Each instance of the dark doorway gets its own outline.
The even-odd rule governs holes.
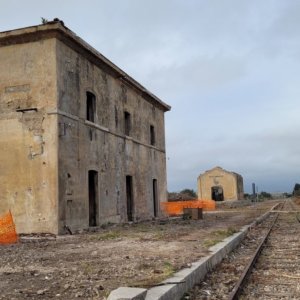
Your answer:
[[[158,215],[158,208],[157,193],[157,180],[155,179],[153,179],[153,184],[152,182],[153,190],[153,205],[154,213],[154,217],[157,217]]]
[[[127,207],[127,218],[128,222],[132,222],[133,220],[133,205],[134,207],[133,198],[133,191],[132,176],[126,176],[126,189]]]
[[[88,176],[89,196],[89,225],[90,227],[95,226],[97,226],[98,208],[97,202],[98,198],[98,172],[96,171],[91,170],[88,172]]]
[[[214,186],[211,188],[212,200],[218,201],[222,201],[224,200],[224,196],[223,189],[221,186]]]

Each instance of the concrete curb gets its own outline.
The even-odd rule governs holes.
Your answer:
[[[147,291],[146,289],[136,288],[123,287],[119,287],[118,289],[112,291],[109,296],[107,300],[144,300],[146,295]]]
[[[145,298],[145,300],[180,300],[184,294],[194,287],[194,285],[203,280],[207,273],[211,271],[214,267],[222,261],[224,257],[237,247],[250,229],[265,220],[276,207],[277,207],[278,203],[271,208],[272,209],[259,217],[249,225],[244,226],[239,232],[225,239],[221,242],[209,248],[211,254],[200,259],[199,261],[192,263],[190,268],[185,268],[174,274],[174,276],[164,281],[158,286],[149,289]]]
[[[207,273],[213,269],[218,264],[222,261],[224,257],[237,247],[248,231],[250,229],[264,220],[269,216],[270,212],[269,210],[249,225],[244,226],[239,232],[225,239],[221,242],[208,249],[212,252],[209,256],[202,258],[196,262],[189,268],[184,269],[174,274],[174,276],[162,282],[160,286],[153,287],[148,290],[145,300],[180,300],[186,292],[193,288],[194,285],[204,279]],[[275,206],[270,210],[274,210]]]

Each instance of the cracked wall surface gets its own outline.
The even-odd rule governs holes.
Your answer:
[[[244,198],[243,181],[242,176],[238,174],[233,172],[229,172],[219,167],[217,167],[207,171],[199,176],[197,181],[198,187],[198,199],[212,199],[212,187],[219,186],[223,188],[224,200],[241,200]]]
[[[11,33],[0,33],[0,191],[0,215],[10,209],[15,219],[18,233],[41,232],[65,233],[65,225],[74,230],[89,228],[90,211],[91,185],[88,174],[92,171],[96,174],[95,203],[96,225],[111,222],[128,222],[128,187],[126,188],[126,176],[132,176],[132,221],[149,219],[160,215],[159,202],[166,201],[167,192],[164,123],[164,112],[170,108],[90,47],[66,28],[57,22],[51,24],[21,29]],[[87,92],[95,97],[94,117],[92,121],[87,118]],[[125,112],[130,115],[130,133],[125,136]],[[155,212],[154,197],[157,202],[157,211]]]
[[[154,216],[152,179],[158,179],[158,198],[161,202],[166,200],[165,140],[164,133],[164,112],[148,102],[138,93],[118,79],[114,78],[93,64],[84,57],[68,47],[63,42],[58,42],[57,47],[58,69],[58,87],[59,101],[58,108],[62,113],[58,116],[60,126],[64,128],[64,133],[59,138],[59,189],[60,209],[59,220],[61,228],[64,224],[75,230],[88,225],[88,180],[87,175],[89,170],[95,170],[99,173],[98,183],[99,187],[98,224],[110,222],[122,222],[127,221],[126,209],[126,175],[133,176],[134,220],[150,219]],[[86,92],[92,92],[96,98],[96,114],[94,122],[86,121]],[[130,113],[131,119],[131,128],[129,138],[124,135],[125,128],[124,115],[125,111]],[[154,123],[156,132],[156,146],[150,146],[150,127]],[[71,188],[72,192],[68,192]]]
[[[33,232],[57,232],[57,133],[57,116],[47,114],[47,109],[53,109],[56,105],[56,83],[53,79],[56,75],[55,52],[56,42],[53,38],[44,41],[0,47],[0,64],[1,68],[0,75],[0,215],[10,209],[15,220],[17,231],[26,233]]]

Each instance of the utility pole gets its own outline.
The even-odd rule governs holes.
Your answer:
[[[255,202],[256,194],[256,190],[255,183],[252,183],[252,201]]]

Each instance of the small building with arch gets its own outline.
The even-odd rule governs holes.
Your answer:
[[[216,201],[235,200],[240,200],[244,199],[243,179],[242,176],[234,172],[227,171],[218,166],[213,169],[206,171],[198,177],[197,183],[198,191],[198,199],[211,199]]]
[[[164,114],[171,108],[80,38],[60,21],[56,19],[45,24],[0,33],[0,212],[0,216],[11,209],[18,233],[34,233],[47,232],[61,235],[67,227],[74,231],[107,223],[128,222],[154,218],[160,216],[160,203],[167,200]]]

